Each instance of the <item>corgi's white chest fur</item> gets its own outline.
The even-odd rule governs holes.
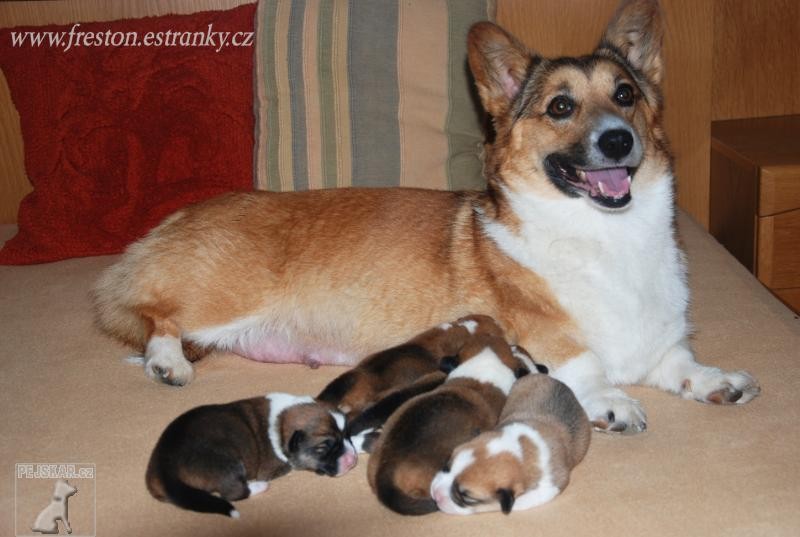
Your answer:
[[[634,182],[632,206],[627,211],[611,214],[594,208],[584,199],[543,200],[537,197],[508,193],[512,207],[523,224],[517,234],[497,222],[486,222],[485,227],[488,236],[508,255],[546,280],[561,305],[574,319],[580,331],[577,335],[602,360],[609,380],[614,383],[634,383],[640,381],[658,362],[667,350],[686,336],[688,329],[686,318],[688,295],[683,258],[673,236],[671,177],[665,177],[639,190]]]

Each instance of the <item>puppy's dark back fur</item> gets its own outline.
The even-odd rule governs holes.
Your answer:
[[[249,494],[247,480],[263,474],[281,475],[289,471],[289,466],[266,453],[268,440],[267,401],[263,396],[225,404],[201,406],[188,411],[174,420],[161,435],[151,456],[146,473],[146,482],[151,495],[163,501],[169,501],[185,509],[229,515],[233,508],[227,500],[245,499]],[[209,494],[208,489],[218,489],[222,498]]]
[[[378,465],[371,483],[382,504],[399,513],[409,515],[420,515],[437,511],[436,503],[427,494],[427,489],[435,474],[447,463],[454,448],[495,425],[505,397],[495,388],[478,387],[479,383],[471,379],[458,379],[432,392],[415,397],[402,406],[390,420],[375,452],[371,457],[370,465]],[[418,480],[426,497],[414,497],[397,485],[398,473],[409,470],[408,460],[418,474],[412,478]],[[467,387],[472,389],[457,389]]]

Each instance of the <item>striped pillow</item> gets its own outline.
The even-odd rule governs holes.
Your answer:
[[[257,79],[256,188],[272,190],[298,190],[352,186],[409,186],[443,189],[471,189],[483,187],[481,152],[483,139],[480,114],[466,63],[466,34],[471,23],[493,17],[493,0],[261,0],[257,16]]]

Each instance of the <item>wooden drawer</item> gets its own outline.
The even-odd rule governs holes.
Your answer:
[[[772,216],[758,218],[758,245],[757,276],[761,282],[772,289],[778,289],[800,287],[800,209],[790,211]]]
[[[766,118],[712,122],[710,216],[710,231],[736,258],[756,275],[761,282],[796,312],[800,312],[800,115]]]
[[[759,203],[758,212],[760,216],[766,216],[800,208],[800,164],[796,165],[772,166],[765,166],[760,169],[759,194]]]

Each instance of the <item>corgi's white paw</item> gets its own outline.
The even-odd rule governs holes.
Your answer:
[[[163,383],[175,386],[183,386],[189,383],[193,378],[194,374],[192,365],[185,358],[172,356],[164,354],[159,354],[149,358],[146,362],[144,368],[148,377]]]
[[[597,394],[593,394],[581,402],[596,431],[611,433],[634,434],[645,431],[647,427],[646,415],[639,401],[630,397],[621,390],[614,388],[608,388]]]
[[[745,404],[760,394],[761,389],[756,379],[746,371],[728,372],[712,367],[705,367],[694,372],[682,382],[681,396],[685,398],[713,404]]]

